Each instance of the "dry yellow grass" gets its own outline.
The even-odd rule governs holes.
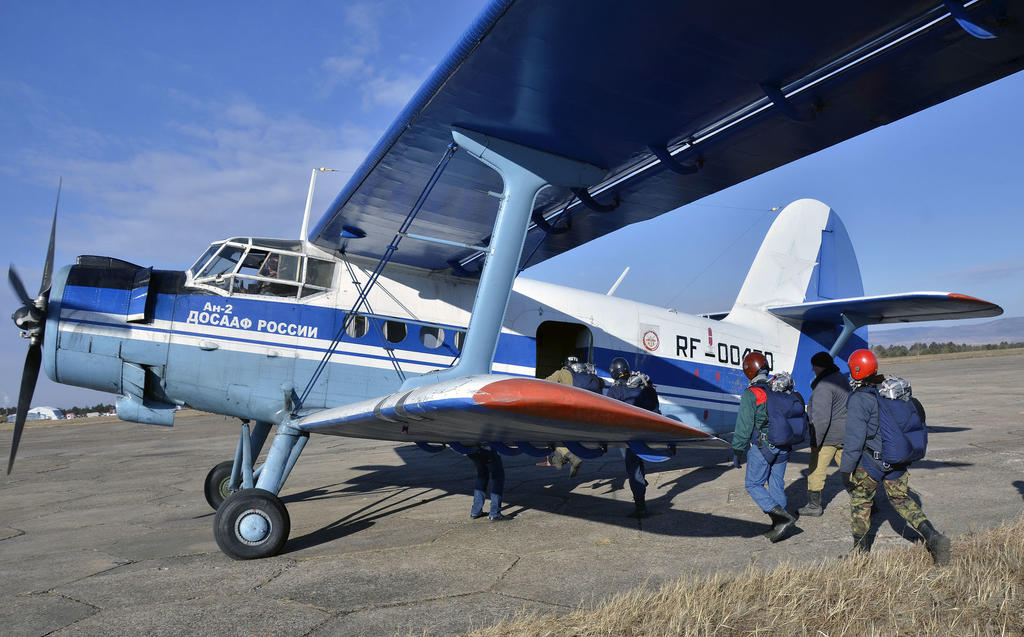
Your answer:
[[[953,543],[953,559],[947,567],[935,567],[921,544],[802,566],[786,564],[770,570],[750,568],[740,574],[716,575],[706,578],[689,577],[655,590],[640,590],[617,596],[592,609],[582,609],[560,616],[510,618],[492,627],[468,633],[473,637],[523,636],[538,637],[640,636],[785,635],[1024,635],[1024,518],[995,529],[957,538]]]

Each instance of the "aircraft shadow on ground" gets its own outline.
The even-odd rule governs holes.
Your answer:
[[[704,537],[754,537],[766,531],[766,524],[709,513],[690,511],[671,504],[676,496],[733,470],[729,450],[696,449],[679,453],[677,457],[663,463],[646,463],[649,485],[647,493],[648,516],[639,521],[629,515],[633,510],[632,498],[610,499],[607,494],[627,488],[623,461],[618,451],[612,450],[603,458],[586,461],[577,478],[568,478],[568,467],[561,470],[535,466],[539,459],[523,455],[503,458],[506,476],[504,514],[515,517],[531,509],[669,536]],[[471,495],[476,471],[470,461],[450,451],[430,455],[413,446],[395,448],[405,465],[367,465],[352,468],[364,473],[345,483],[337,483],[285,496],[283,502],[314,501],[349,497],[355,494],[378,493],[378,497],[368,504],[309,534],[291,539],[286,550],[290,552],[315,546],[370,528],[377,520],[456,494]],[[659,473],[688,468],[695,469],[663,483],[656,479]],[[581,483],[588,483],[585,490],[601,492],[592,495],[578,489]]]

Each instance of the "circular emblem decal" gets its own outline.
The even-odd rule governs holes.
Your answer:
[[[655,331],[649,330],[643,334],[642,341],[644,347],[650,351],[656,351],[658,348],[660,343],[658,335]]]

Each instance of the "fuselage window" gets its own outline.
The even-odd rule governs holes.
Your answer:
[[[420,330],[420,339],[422,344],[429,349],[435,349],[441,346],[444,342],[444,330],[440,328],[424,326]]]
[[[383,330],[386,340],[392,343],[398,343],[404,340],[407,335],[407,327],[404,323],[397,321],[385,321]]]
[[[462,350],[466,337],[465,332],[460,331],[455,333],[454,338],[455,347],[460,351]]]
[[[356,315],[351,321],[346,329],[346,334],[352,338],[361,338],[366,335],[368,328],[368,322],[367,317],[360,315]]]

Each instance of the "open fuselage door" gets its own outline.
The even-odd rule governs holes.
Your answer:
[[[589,328],[584,324],[558,321],[545,321],[538,326],[536,336],[536,377],[545,378],[562,367],[567,357],[574,356],[581,361],[588,362],[593,362],[593,336]]]

